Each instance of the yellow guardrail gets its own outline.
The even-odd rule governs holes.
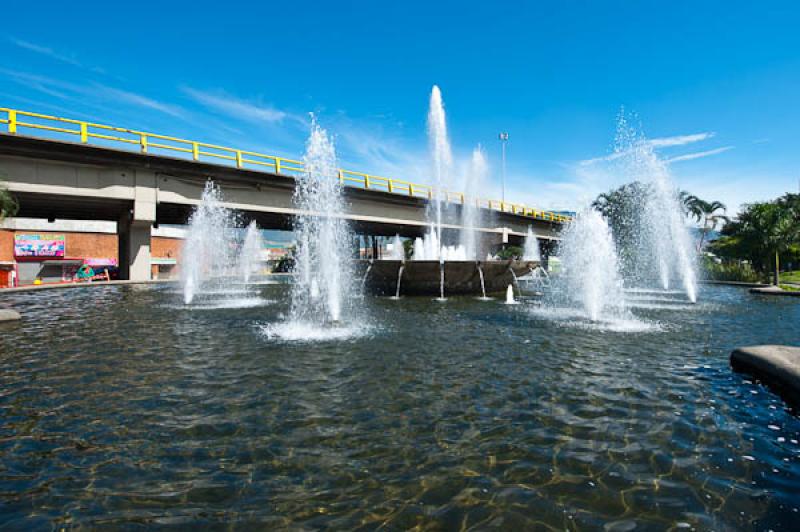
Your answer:
[[[126,147],[136,147],[141,153],[158,154],[180,154],[196,161],[223,161],[243,169],[266,169],[280,175],[295,176],[305,170],[302,161],[158,134],[7,108],[0,108],[0,124],[7,124],[7,134],[19,135],[21,130],[36,130],[55,134],[72,135],[78,137],[81,143],[101,146],[121,144]],[[348,170],[339,169],[339,178],[342,184],[349,187],[382,191],[414,197],[433,199],[436,193],[436,187]],[[473,202],[478,207],[559,223],[569,221],[570,217],[552,212],[534,209],[521,204],[477,198],[467,198],[463,193],[444,190],[441,196],[448,202],[464,204]]]

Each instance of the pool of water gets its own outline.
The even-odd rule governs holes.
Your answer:
[[[211,526],[223,523],[266,528],[421,529],[501,528],[586,529],[790,529],[800,521],[800,422],[770,390],[729,369],[728,355],[735,346],[760,343],[796,344],[800,338],[800,304],[791,298],[766,299],[739,288],[705,287],[696,306],[684,302],[680,293],[634,293],[632,321],[586,324],[565,309],[544,309],[532,299],[513,305],[464,297],[442,303],[423,298],[364,298],[365,318],[308,342],[301,339],[311,331],[288,333],[280,325],[287,310],[287,285],[259,285],[257,295],[209,296],[191,308],[184,307],[173,285],[56,290],[0,295],[0,305],[9,304],[25,315],[21,323],[0,326],[0,522],[14,529],[64,527]]]

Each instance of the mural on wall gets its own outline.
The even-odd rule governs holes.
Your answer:
[[[65,235],[16,234],[14,238],[14,253],[15,257],[38,257],[61,258],[65,258]]]

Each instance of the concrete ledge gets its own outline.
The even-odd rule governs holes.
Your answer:
[[[700,280],[699,283],[702,284],[719,285],[736,286],[749,288],[756,287],[767,287],[771,285],[762,283],[749,282],[735,281],[713,280]]]
[[[157,284],[178,283],[180,279],[164,279],[160,280],[138,281],[124,280],[102,281],[73,283],[47,284],[10,288],[0,288],[0,298],[4,294],[33,291],[55,289],[103,287],[105,286],[128,285]],[[278,278],[287,277],[291,277],[295,274],[287,273],[273,273],[268,276]]]
[[[72,283],[48,284],[0,289],[0,295],[11,293],[25,292],[42,290],[76,288],[84,288],[99,287],[121,285],[156,284],[179,282],[178,280],[168,280],[132,281],[126,280],[104,281]]]
[[[17,321],[21,319],[21,315],[17,312],[10,309],[0,309],[0,323],[4,322]]]
[[[800,347],[795,347],[776,345],[762,345],[737,348],[731,353],[730,362],[734,370],[750,374],[762,381],[774,389],[789,402],[796,406],[800,404]]]
[[[751,288],[750,293],[762,295],[772,295],[781,296],[796,297],[800,297],[800,291],[785,290],[777,286],[769,285],[770,286],[763,287]]]

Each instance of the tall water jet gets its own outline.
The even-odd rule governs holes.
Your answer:
[[[352,264],[347,258],[352,239],[342,214],[345,209],[333,142],[312,118],[311,133],[306,145],[304,164],[305,171],[296,180],[294,203],[301,213],[293,221],[299,249],[294,269],[297,276],[292,292],[290,318],[293,323],[318,327],[329,323],[342,321],[345,314],[352,309],[350,303],[354,295],[355,288],[352,284]]]
[[[402,263],[398,271],[397,284],[396,286],[395,299],[399,299],[400,298],[400,294],[402,275],[405,267]]]
[[[673,276],[679,279],[689,300],[695,303],[697,296],[696,266],[694,262],[694,252],[684,212],[680,204],[677,189],[672,181],[668,166],[655,152],[655,145],[629,124],[625,114],[621,113],[618,122],[615,152],[618,165],[629,180],[644,184],[640,192],[633,199],[638,203],[636,212],[631,215],[637,218],[629,224],[637,231],[630,250],[625,251],[633,256],[631,262],[645,272],[632,274],[640,283],[644,277],[657,278],[662,288],[667,289]]]
[[[399,235],[395,235],[392,242],[391,247],[387,256],[387,260],[399,260],[401,261],[405,259],[405,253],[402,241]]]
[[[488,299],[486,295],[485,285],[485,281],[483,271],[479,262],[476,264],[479,275],[481,290],[481,299],[485,300]]]
[[[426,251],[424,242],[423,238],[417,237],[414,241],[413,247],[412,260],[425,260]]]
[[[433,213],[428,213],[435,239],[432,235],[431,241],[436,247],[434,251],[437,259],[442,241],[443,205],[445,187],[449,185],[450,174],[452,166],[452,156],[447,132],[446,119],[441,92],[438,86],[434,85],[431,92],[428,119],[428,135],[433,168],[434,182],[433,201],[432,205]]]
[[[570,304],[577,305],[582,310],[587,318],[593,321],[621,316],[625,309],[623,283],[619,270],[618,258],[611,232],[604,218],[595,209],[585,209],[577,214],[563,231],[559,252],[562,268],[562,274],[559,280],[563,285],[561,293],[568,299]]]
[[[231,241],[235,240],[232,229],[237,225],[236,215],[222,205],[222,198],[220,189],[208,180],[201,197],[201,203],[196,206],[190,217],[182,255],[181,278],[185,303],[190,305],[198,293],[212,285],[216,288],[222,288],[225,283],[225,277],[230,275],[231,265],[235,263]]]
[[[245,283],[249,283],[253,274],[257,272],[261,265],[263,243],[263,239],[255,221],[251,221],[246,230],[240,251],[239,258],[239,265],[242,278]]]
[[[509,305],[513,305],[517,303],[516,301],[515,301],[513,288],[511,284],[510,283],[507,287],[506,293],[505,304]]]
[[[478,234],[477,229],[481,224],[481,211],[476,202],[481,185],[485,180],[488,174],[488,165],[484,151],[479,145],[473,151],[469,167],[466,173],[466,177],[463,189],[464,193],[464,202],[461,207],[461,219],[460,246],[464,248],[465,260],[476,260],[478,256]]]
[[[534,261],[539,262],[541,259],[540,249],[538,240],[533,232],[532,228],[529,225],[527,232],[523,250],[523,255],[522,259],[526,261]]]

